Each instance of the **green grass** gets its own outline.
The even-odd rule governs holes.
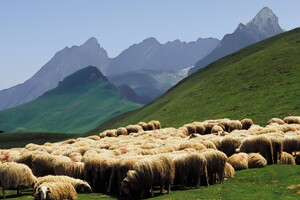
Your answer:
[[[42,96],[35,100],[26,104],[13,108],[5,110],[0,112],[0,129],[6,132],[48,132],[71,133],[81,133],[93,128],[107,120],[112,118],[122,113],[141,107],[142,105],[131,102],[123,99],[121,94],[117,89],[117,88],[108,82],[100,80],[88,82],[87,80],[81,80],[77,72],[67,78],[56,88],[46,93]]]
[[[140,121],[148,121],[154,119],[161,121],[163,127],[177,127],[190,122],[221,118],[242,119],[248,117],[253,119],[256,124],[265,125],[268,119],[275,117],[282,118],[289,115],[300,115],[300,103],[299,99],[300,93],[300,28],[298,28],[263,41],[245,48],[219,60],[202,69],[181,81],[164,95],[155,101],[142,108],[135,111],[129,112],[107,121],[86,134],[91,134],[102,130],[124,126],[128,124],[134,124]]]
[[[78,134],[69,134],[55,133],[37,132],[35,132],[30,133],[1,133],[0,136],[0,149],[7,149],[15,147],[25,147],[28,143],[43,144],[46,142],[56,142],[69,139],[69,138],[78,137]]]
[[[300,199],[300,167],[291,165],[272,165],[264,168],[242,170],[236,172],[235,177],[227,180],[222,185],[218,184],[212,185],[208,187],[200,187],[199,189],[179,190],[174,190],[168,195],[162,195],[150,199],[157,200],[193,200],[197,199],[218,200],[230,200],[235,199],[254,200],[252,199],[268,200],[272,199],[285,200]],[[117,199],[105,195],[92,193],[94,194],[79,194],[79,200],[96,199],[103,199],[112,200]],[[29,190],[24,193],[24,196],[10,198],[10,196],[6,199],[26,200],[32,198],[31,193]],[[14,195],[16,194],[16,191],[8,191],[8,195]]]

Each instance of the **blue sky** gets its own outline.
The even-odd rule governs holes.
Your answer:
[[[138,43],[149,37],[156,37],[160,43],[164,43],[177,39],[184,41],[193,41],[199,38],[215,37],[221,39],[225,34],[233,32],[239,23],[246,23],[252,19],[260,9],[267,5],[279,18],[279,23],[283,29],[289,30],[300,26],[300,0],[194,0],[68,0],[25,0],[0,0],[0,90],[19,84],[30,78],[60,50],[67,46],[80,45],[91,37],[96,37],[103,48],[107,50],[109,56],[114,57],[134,43]]]

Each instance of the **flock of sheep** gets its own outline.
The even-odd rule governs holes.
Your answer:
[[[136,199],[154,196],[154,190],[159,189],[160,193],[169,193],[172,188],[197,188],[218,183],[223,183],[225,179],[234,177],[235,170],[260,167],[264,167],[270,164],[300,164],[300,117],[293,116],[282,119],[276,118],[271,119],[265,127],[254,124],[251,119],[235,120],[226,119],[210,120],[186,124],[179,128],[162,128],[159,121],[141,122],[135,125],[130,125],[111,130],[107,130],[97,135],[54,143],[47,143],[43,145],[29,144],[24,148],[17,148],[0,150],[0,180],[3,198],[7,189],[16,189],[18,194],[22,194],[22,189],[32,187],[34,199],[48,200],[77,199],[77,193],[101,192],[116,196]]]

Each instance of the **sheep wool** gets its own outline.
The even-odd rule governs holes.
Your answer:
[[[233,155],[229,157],[227,162],[232,165],[232,167],[236,170],[240,170],[249,168],[248,167],[248,154],[244,153],[239,153],[237,154],[233,154]]]
[[[27,188],[33,187],[34,183],[36,182],[36,178],[33,174],[30,168],[24,164],[17,163],[13,162],[10,162],[6,163],[0,164],[0,181],[2,189],[2,195],[5,199],[5,190],[8,189],[17,189],[17,193],[21,195],[22,189]]]
[[[250,153],[248,156],[248,167],[251,168],[261,168],[267,166],[267,161],[261,154],[257,153]]]
[[[53,182],[47,183],[45,182],[39,186],[34,194],[34,199],[37,200],[62,200],[66,199],[71,200],[77,200],[77,193],[74,188],[70,183],[60,182]]]

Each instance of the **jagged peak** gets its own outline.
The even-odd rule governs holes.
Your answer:
[[[94,37],[92,37],[88,39],[82,46],[94,47],[99,48],[100,46],[100,44],[99,44],[97,39]]]
[[[152,44],[160,44],[156,38],[154,37],[150,37],[145,39],[141,42],[143,43]]]

